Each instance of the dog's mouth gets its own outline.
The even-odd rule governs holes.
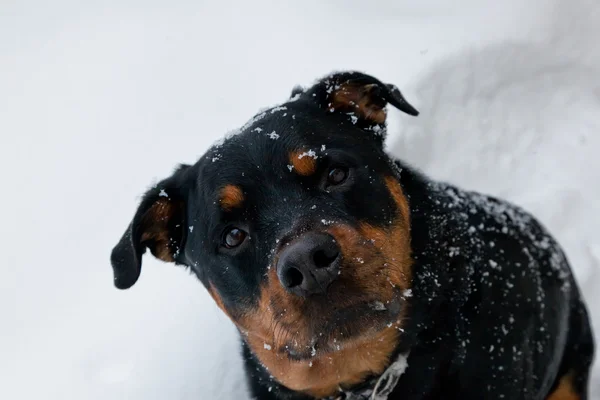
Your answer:
[[[403,311],[406,306],[406,299],[398,292],[398,296],[391,300],[385,301],[373,300],[353,304],[340,308],[334,307],[327,311],[319,307],[320,317],[309,317],[304,320],[309,322],[307,327],[296,327],[299,334],[303,330],[305,334],[289,335],[285,341],[280,342],[277,351],[296,361],[307,360],[344,350],[347,344],[358,339],[372,336],[386,329],[395,329],[402,333],[402,321]],[[285,329],[294,329],[290,325]]]

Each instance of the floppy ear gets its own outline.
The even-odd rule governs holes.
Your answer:
[[[185,237],[187,190],[183,180],[184,172],[190,167],[182,164],[171,177],[160,182],[153,188],[146,192],[130,224],[118,243],[113,249],[111,255],[111,262],[113,269],[115,286],[120,289],[126,289],[134,285],[138,279],[141,271],[141,262],[142,256],[148,247],[155,257],[168,262],[175,262],[179,252],[183,245]]]
[[[373,77],[359,72],[342,72],[332,74],[324,78],[304,93],[307,98],[317,101],[320,107],[330,112],[343,112],[350,116],[352,122],[362,127],[367,127],[386,123],[386,111],[385,107],[388,103],[400,110],[415,117],[420,113],[407,102],[397,87],[391,84],[385,84]],[[292,93],[297,94],[297,88]]]

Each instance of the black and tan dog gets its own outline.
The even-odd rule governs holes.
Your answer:
[[[146,193],[128,229],[112,253],[115,286],[129,289],[140,276],[142,256],[147,247],[159,259],[189,267],[240,331],[248,379],[253,396],[258,399],[311,399],[315,398],[378,399],[524,399],[585,400],[594,347],[587,311],[562,250],[545,229],[530,215],[510,203],[431,180],[383,152],[387,103],[413,116],[418,114],[394,86],[357,72],[331,74],[306,90],[295,89],[289,102],[258,114],[236,133],[208,151],[195,165],[181,165],[171,176]]]

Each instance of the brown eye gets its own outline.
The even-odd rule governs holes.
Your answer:
[[[348,169],[343,167],[335,167],[330,169],[328,173],[327,180],[330,185],[338,185],[342,183],[347,179],[348,175]]]
[[[227,248],[233,248],[237,247],[243,243],[247,235],[247,233],[240,229],[236,228],[232,228],[228,231],[227,231],[224,237],[224,241],[223,245]]]

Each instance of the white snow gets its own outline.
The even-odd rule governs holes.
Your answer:
[[[318,157],[315,151],[310,149],[309,150],[302,153],[298,155],[298,159],[301,159],[305,157],[310,157],[314,159],[318,159]]]
[[[408,359],[409,353],[407,353],[398,355],[397,359],[389,366],[375,386],[373,396],[373,400],[387,400],[388,396],[393,390],[400,377],[402,376],[408,367]]]
[[[184,270],[145,257],[140,281],[128,291],[113,289],[109,253],[128,225],[143,191],[170,174],[177,163],[193,161],[226,132],[235,132],[261,107],[282,103],[296,84],[308,84],[332,70],[360,69],[396,86],[422,114],[416,118],[389,111],[388,148],[428,173],[473,189],[505,197],[534,212],[565,248],[594,316],[600,318],[600,239],[596,232],[600,222],[600,112],[600,50],[595,43],[600,34],[599,13],[594,0],[476,1],[386,1],[369,8],[359,1],[251,2],[228,3],[180,1],[165,3],[133,1],[79,2],[30,0],[3,4],[0,19],[0,168],[2,176],[2,259],[0,286],[0,311],[3,325],[0,346],[0,398],[15,399],[247,399],[235,330],[197,280]],[[592,388],[596,399],[600,398],[600,373],[595,369]],[[324,40],[332,32],[347,32],[352,40]]]
[[[280,111],[287,110],[287,107],[283,106],[276,106],[270,110],[270,113],[273,114]],[[286,115],[285,113],[284,116]]]
[[[350,118],[351,122],[355,125],[358,120],[358,117],[353,112],[351,113],[347,113],[347,114]]]

